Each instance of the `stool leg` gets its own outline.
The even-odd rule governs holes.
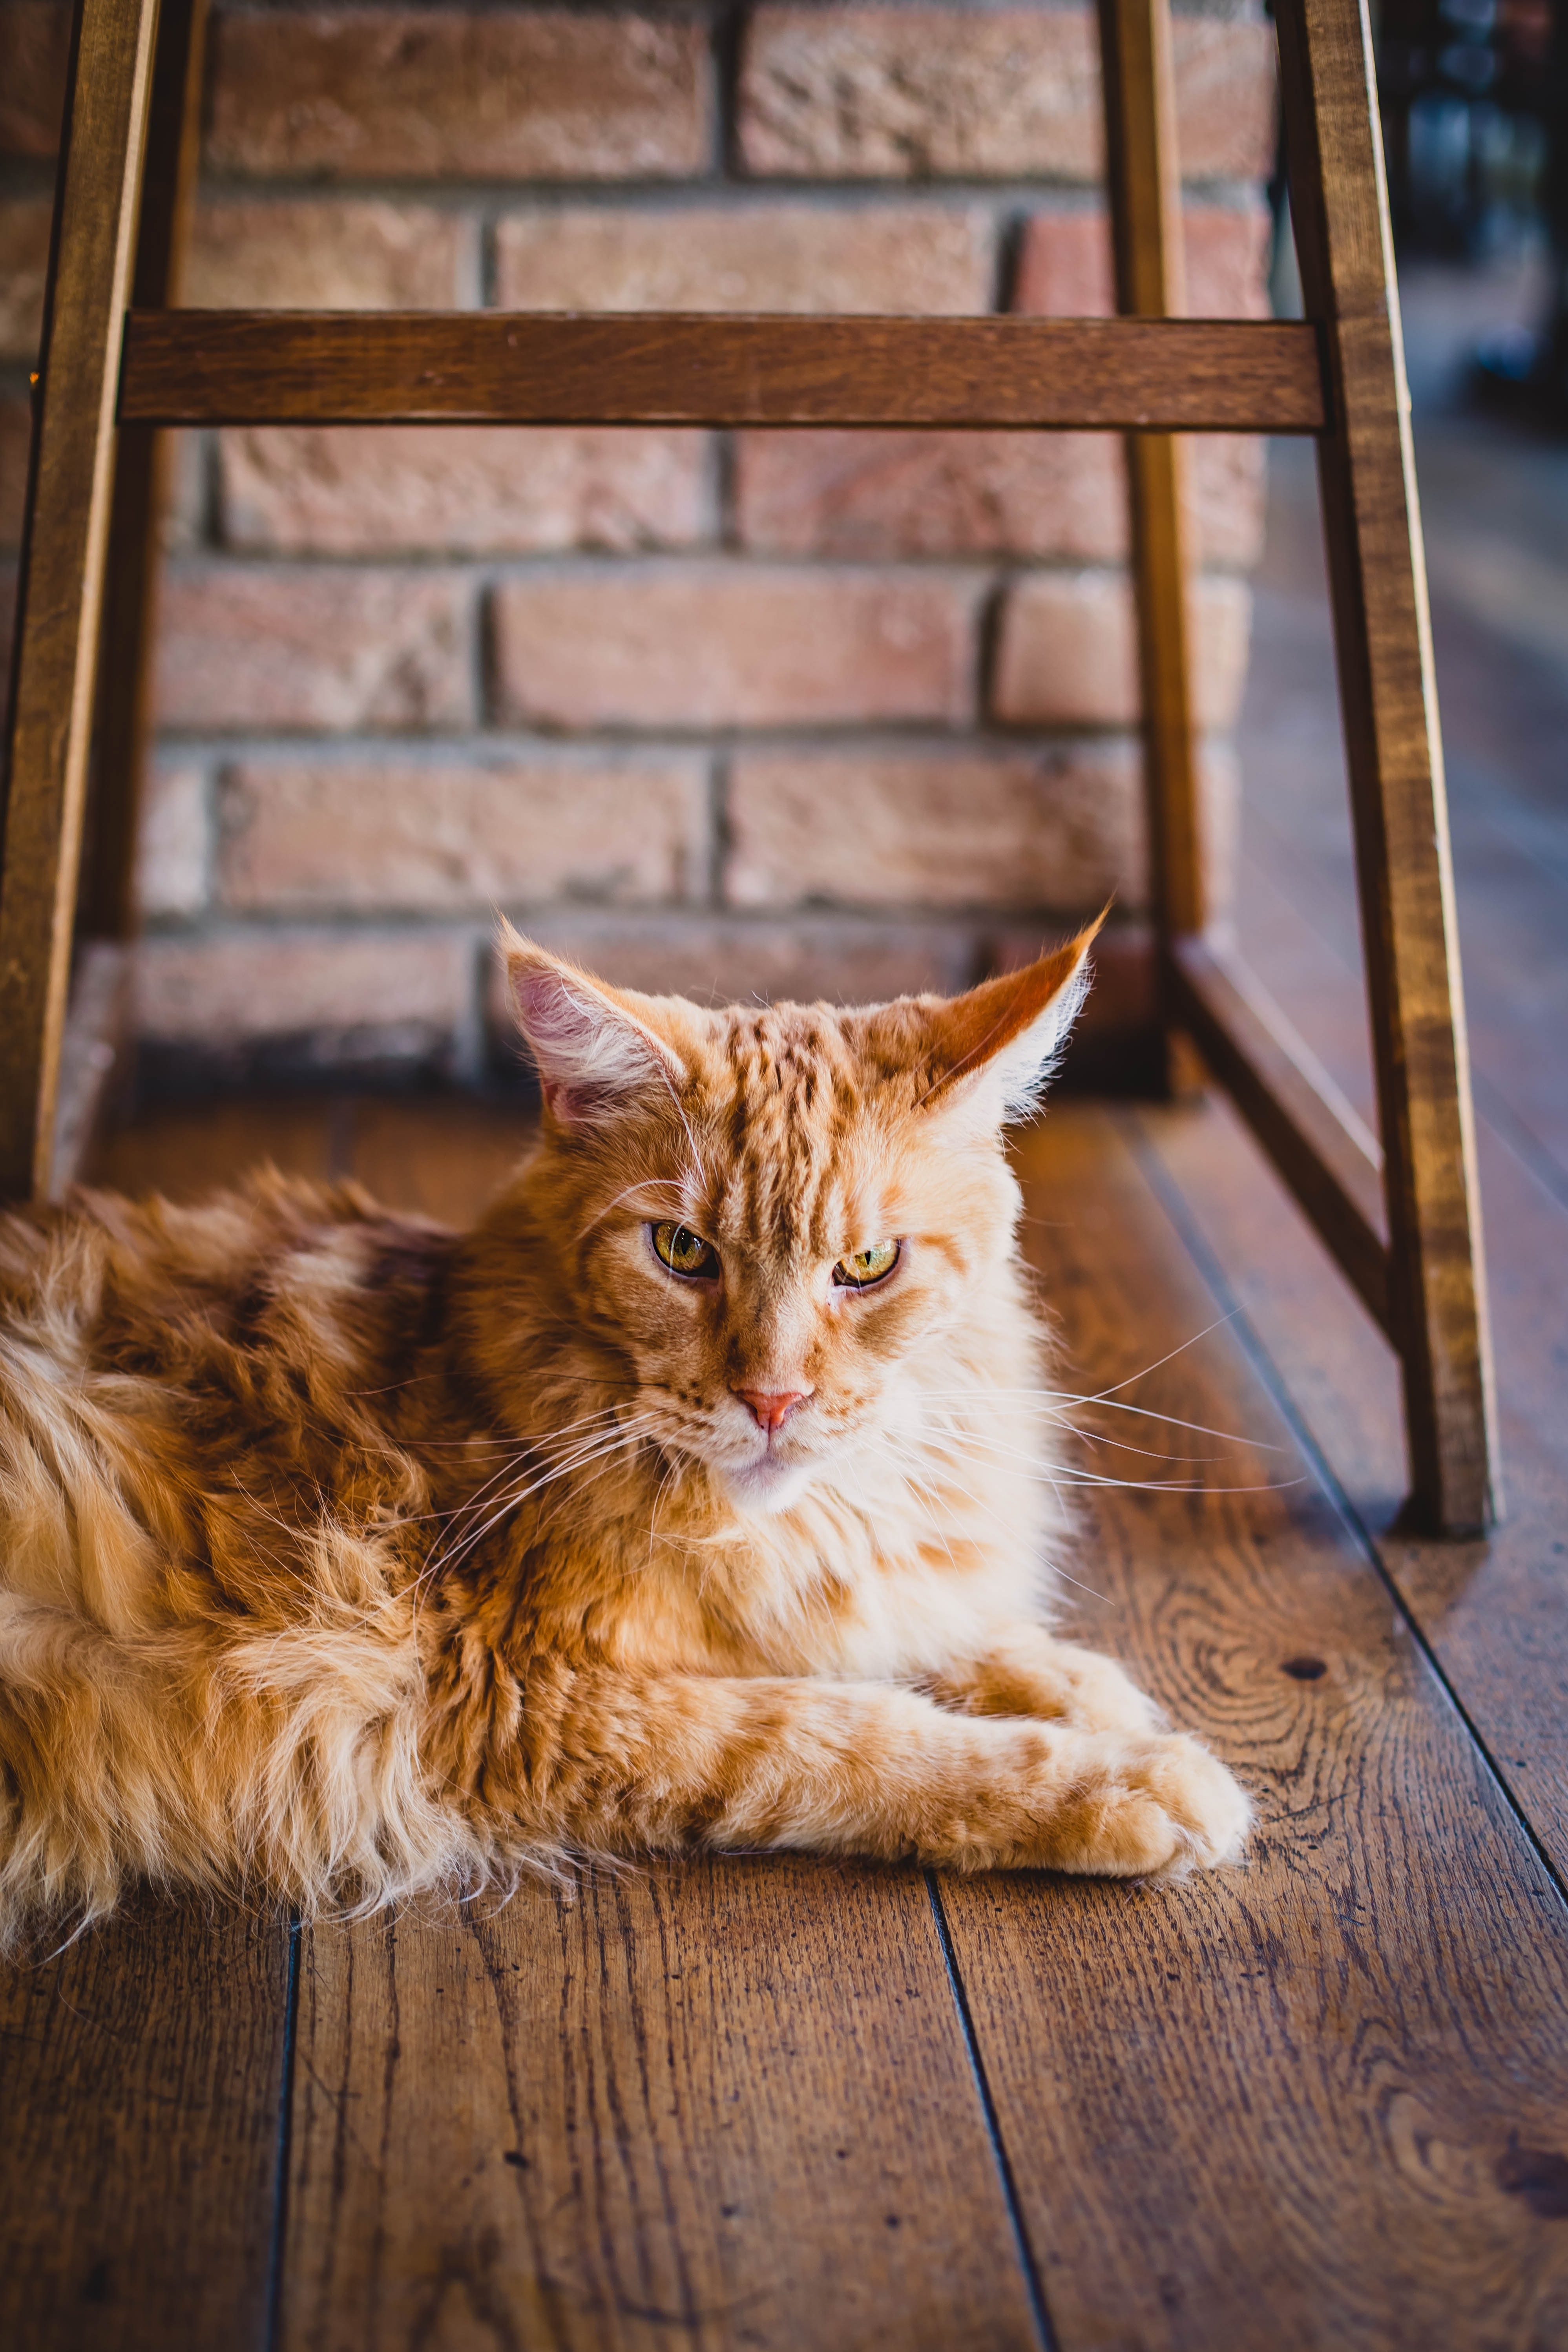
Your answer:
[[[1334,415],[1318,446],[1385,1171],[1394,1326],[1402,1355],[1414,1524],[1427,1533],[1478,1533],[1493,1517],[1494,1419],[1468,1062],[1447,816],[1408,408],[1368,22],[1361,0],[1277,0],[1291,205],[1306,311],[1321,333]]]
[[[1132,434],[1126,436],[1154,913],[1161,961],[1173,938],[1203,930],[1207,914],[1197,748],[1192,691],[1185,445],[1172,435]],[[1176,316],[1185,312],[1185,290],[1168,0],[1099,0],[1110,194],[1118,310],[1128,316]]]
[[[138,822],[152,731],[152,671],[170,436],[153,428],[132,425],[119,431],[103,605],[89,866],[80,903],[80,925],[87,937],[127,941],[135,929],[133,878]],[[201,101],[208,0],[162,0],[147,132],[132,304],[136,309],[163,309],[177,303],[199,160]]]
[[[0,1198],[47,1193],[71,944],[94,696],[95,667],[113,477],[116,392],[123,313],[131,280],[146,112],[157,26],[158,0],[79,0],[72,38],[19,587],[9,769],[0,889]]]

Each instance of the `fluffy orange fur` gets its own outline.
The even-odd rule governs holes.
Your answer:
[[[1005,1118],[1035,1098],[1084,988],[1089,939],[958,999],[713,1011],[611,989],[509,933],[503,945],[545,1104],[540,1143],[477,1226],[463,1234],[384,1212],[356,1187],[320,1188],[271,1175],[195,1209],[90,1193],[0,1225],[0,1935],[36,1918],[102,1915],[131,1878],[265,1893],[300,1907],[376,1906],[433,1885],[502,1879],[572,1854],[787,1848],[952,1864],[1147,1875],[1237,1853],[1248,1808],[1232,1778],[1193,1739],[1164,1730],[1119,1667],[1048,1631],[1052,1559],[1068,1534],[1056,1494],[1044,1346],[1015,1246],[1019,1197],[1001,1144]]]

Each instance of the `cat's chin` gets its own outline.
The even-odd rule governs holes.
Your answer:
[[[770,1452],[744,1465],[710,1465],[710,1477],[726,1501],[744,1516],[769,1518],[787,1509],[804,1495],[821,1465],[811,1460],[784,1461]]]

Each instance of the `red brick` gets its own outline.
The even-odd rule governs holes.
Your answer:
[[[470,1017],[477,964],[475,943],[469,933],[279,931],[236,932],[203,939],[151,936],[140,942],[135,961],[138,1034],[152,1042],[222,1048],[264,1039],[318,1038],[329,1058],[352,1058],[357,1037],[363,1052],[372,1051],[389,1031],[401,1031],[411,1059]]]
[[[251,728],[341,730],[464,727],[473,720],[470,587],[459,578],[439,573],[177,563],[167,568],[163,588],[157,670],[158,709],[164,727],[205,731]]]
[[[780,907],[826,900],[849,907],[1034,908],[1070,914],[1093,907],[1115,890],[1124,907],[1137,906],[1147,893],[1139,759],[1131,742],[1009,750],[921,748],[863,752],[752,751],[738,756],[729,782],[728,816],[731,850],[725,879],[726,897],[735,905]]]
[[[1130,583],[1122,572],[1041,572],[1015,583],[1005,599],[998,638],[992,700],[994,715],[1006,723],[1062,726],[1136,724],[1140,707],[1133,609]],[[1221,730],[1234,724],[1245,677],[1250,613],[1250,592],[1237,580],[1211,574],[1198,582],[1194,615],[1195,696],[1199,725]]]
[[[1112,561],[1126,551],[1126,486],[1119,439],[1097,435],[757,431],[739,436],[735,468],[736,513],[742,543],[767,553],[884,558],[910,555],[1008,554]]]
[[[71,20],[71,9],[60,0],[8,0],[0,10],[0,154],[47,158],[55,154],[60,129]]]
[[[41,330],[52,211],[48,198],[21,198],[0,203],[0,359],[31,363],[37,357]]]
[[[981,584],[965,577],[918,572],[825,571],[710,563],[559,572],[506,584],[496,593],[495,629],[500,699],[505,718],[565,728],[712,728],[904,720],[961,725],[972,715],[973,651]]]
[[[210,783],[204,768],[192,763],[154,760],[150,765],[144,788],[136,855],[134,888],[137,906],[144,917],[191,916],[206,905],[211,849]]]
[[[956,992],[977,977],[976,942],[972,928],[957,923],[871,920],[855,917],[796,917],[785,921],[692,914],[656,918],[553,912],[529,919],[529,935],[611,982],[651,993],[686,995],[703,1004],[788,1001],[876,1003],[905,992]],[[516,1039],[516,1024],[503,972],[492,962],[488,986],[488,1013],[493,1034],[504,1047]]]
[[[186,271],[184,299],[193,307],[374,309],[445,309],[473,306],[479,296],[478,229],[468,218],[424,206],[377,201],[246,200],[210,201],[197,209]]]
[[[1120,439],[1110,435],[757,431],[738,436],[735,466],[737,520],[742,544],[765,553],[888,559],[903,555],[948,556],[996,554],[1093,562],[1119,561],[1128,551],[1125,476]],[[1193,474],[1198,559],[1223,565],[1250,565],[1262,551],[1264,445],[1246,436],[1193,436]]]
[[[259,174],[456,179],[582,179],[688,175],[703,170],[711,150],[712,75],[705,25],[618,12],[586,15],[558,9],[470,14],[458,9],[346,9],[326,14],[225,14],[215,26],[216,69],[209,157],[219,168]]]
[[[629,430],[413,426],[235,430],[220,436],[222,529],[227,544],[271,551],[364,554],[427,551],[482,554],[595,547],[618,551],[689,545],[712,537],[716,528],[712,457],[706,435]]]
[[[31,434],[31,407],[26,398],[0,400],[0,550],[14,551],[19,548],[25,512],[26,490]]]
[[[742,73],[740,134],[743,161],[756,173],[827,177],[1044,176],[1089,181],[1101,174],[1103,141],[1097,41],[1089,11],[871,6],[761,7],[753,17]],[[1262,22],[1182,16],[1174,27],[1180,158],[1188,177],[1261,176],[1272,161],[1274,50],[1271,29]]]
[[[442,911],[561,898],[628,905],[679,899],[707,886],[710,824],[707,761],[699,755],[631,759],[559,752],[467,761],[247,760],[227,772],[222,793],[218,895],[228,907],[300,913],[324,909]]]
[[[1021,313],[1068,317],[1110,316],[1115,309],[1109,223],[1104,212],[1097,209],[1036,213],[1025,226],[1013,308]],[[1241,208],[1188,205],[1183,212],[1189,314],[1195,317],[1267,318],[1269,314],[1267,280],[1271,225],[1266,207],[1257,203]]]
[[[497,301],[504,308],[818,312],[965,313],[993,307],[994,227],[988,211],[973,205],[820,206],[795,202],[773,202],[728,209],[691,206],[678,210],[569,207],[510,215],[497,230]]]

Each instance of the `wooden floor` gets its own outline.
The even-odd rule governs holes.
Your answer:
[[[1498,1544],[1454,1554],[1381,1538],[1388,1399],[1355,1313],[1220,1113],[1062,1107],[1025,1147],[1030,1246],[1065,1326],[1076,1381],[1148,1416],[1096,1415],[1154,1458],[1096,1448],[1094,1466],[1160,1486],[1095,1489],[1073,1618],[1233,1762],[1258,1795],[1262,1823],[1246,1866],[1173,1888],[1124,1889],[1037,1877],[971,1882],[789,1861],[662,1865],[479,1906],[300,1933],[268,1915],[142,1908],[43,1966],[0,1979],[0,2341],[16,2346],[549,2347],[1553,2347],[1568,2344],[1568,1955],[1560,1611],[1528,1616],[1530,1497]],[[341,1102],[165,1116],[119,1139],[107,1173],[194,1192],[263,1150],[300,1170],[354,1171],[394,1202],[461,1216],[506,1168],[516,1123],[477,1107]]]
[[[1034,1877],[971,1882],[788,1861],[660,1865],[473,1906],[301,1933],[266,1913],[142,1908],[40,1967],[0,1976],[0,2345],[361,2352],[922,2347],[1061,2347],[1061,2352],[1568,2352],[1568,1070],[1563,1043],[1568,1002],[1568,666],[1490,620],[1442,551],[1441,513],[1429,514],[1475,1047],[1510,1517],[1488,1544],[1423,1546],[1394,1531],[1404,1476],[1393,1360],[1226,1110],[1061,1105],[1023,1146],[1029,1242],[1100,1428],[1149,1453],[1093,1449],[1090,1467],[1147,1484],[1090,1489],[1073,1628],[1117,1654],[1256,1791],[1261,1824],[1245,1866],[1176,1887],[1128,1889]],[[1309,486],[1279,469],[1247,726],[1242,930],[1346,1088],[1362,1093],[1366,1066]],[[158,1116],[115,1139],[105,1175],[195,1193],[262,1152],[301,1171],[354,1172],[393,1202],[459,1217],[499,1179],[519,1140],[514,1120],[478,1106],[323,1100]]]

